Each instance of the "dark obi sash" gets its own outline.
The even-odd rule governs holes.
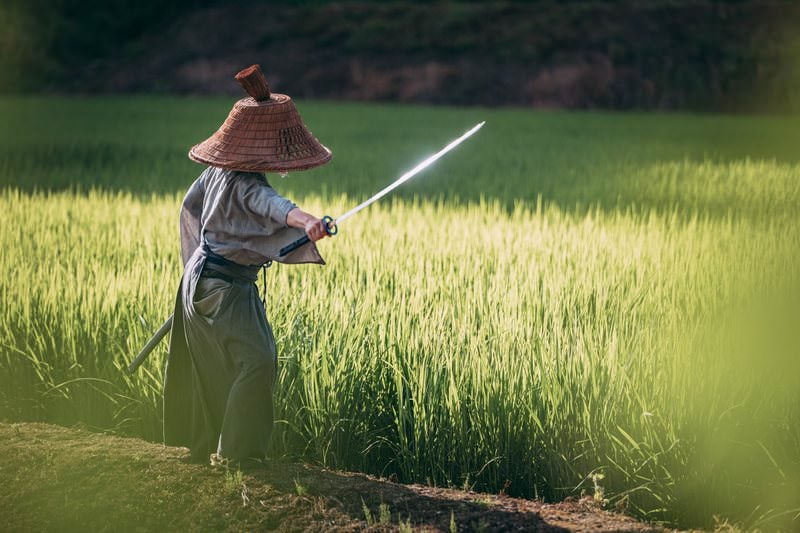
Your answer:
[[[255,282],[259,271],[261,267],[241,265],[232,261],[228,260],[222,256],[215,253],[206,244],[201,247],[202,253],[205,257],[205,262],[203,270],[201,274],[202,277],[210,277],[222,279],[229,282],[239,281],[240,282]]]

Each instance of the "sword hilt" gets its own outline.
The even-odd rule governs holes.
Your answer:
[[[307,234],[279,250],[279,256],[282,257],[311,241]],[[329,236],[335,236],[338,232],[338,227],[331,216],[326,215],[321,219],[325,225],[326,230]]]

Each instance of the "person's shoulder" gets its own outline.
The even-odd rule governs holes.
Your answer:
[[[244,189],[251,190],[264,189],[262,188],[272,189],[264,174],[256,172],[249,172],[235,171],[235,180],[239,187]]]
[[[265,174],[258,172],[234,171],[240,180],[254,183],[259,184],[264,184],[269,185],[266,178]]]
[[[211,182],[219,180],[224,178],[226,172],[229,172],[224,169],[212,166],[208,166],[198,177],[196,181],[205,185],[209,184]]]
[[[215,182],[229,186],[238,187],[243,186],[247,187],[256,185],[267,184],[265,176],[260,173],[242,171],[210,166],[201,173],[198,179],[205,182]]]

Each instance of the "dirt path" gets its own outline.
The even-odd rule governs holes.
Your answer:
[[[337,472],[303,464],[274,462],[242,472],[186,463],[187,449],[160,446],[137,439],[116,437],[42,424],[0,424],[0,441],[4,446],[0,458],[0,531],[397,531],[518,531],[662,531],[630,518],[602,511],[588,499],[555,504],[447,489],[398,484],[361,474]]]

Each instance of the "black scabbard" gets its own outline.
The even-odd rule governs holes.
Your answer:
[[[134,373],[154,349],[167,334],[170,330],[172,325],[173,317],[172,314],[162,325],[142,349],[138,355],[128,367],[127,370],[129,374]]]
[[[308,236],[304,235],[298,239],[288,245],[287,245],[280,249],[279,256],[282,257],[295,250],[301,246],[309,242],[310,240]]]

